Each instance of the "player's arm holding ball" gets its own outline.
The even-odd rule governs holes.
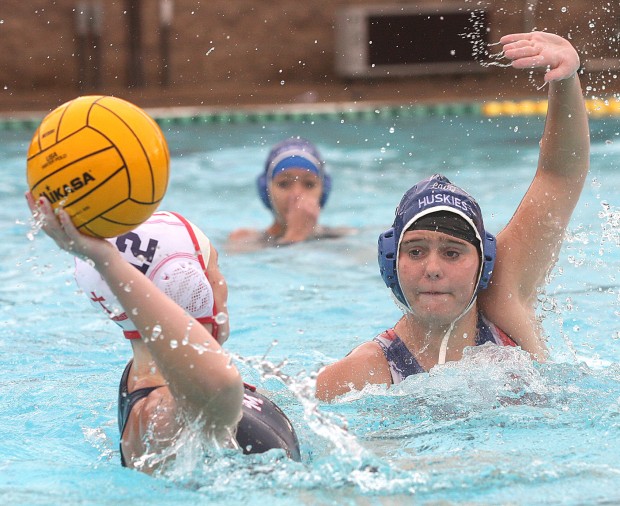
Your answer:
[[[149,374],[140,380],[157,382],[147,401],[164,408],[163,412],[146,407],[133,418],[139,421],[144,414],[146,427],[161,436],[142,443],[156,453],[168,444],[182,426],[181,420],[202,420],[208,433],[224,443],[229,441],[242,414],[243,384],[239,373],[211,331],[161,290],[143,272],[127,261],[109,238],[129,233],[151,217],[165,193],[168,180],[169,153],[164,137],[156,123],[142,110],[130,103],[110,97],[81,97],[61,106],[45,118],[33,136],[28,155],[27,172],[30,191],[25,195],[31,211],[43,230],[62,249],[84,260],[94,267],[142,337],[132,347],[134,364],[140,361],[141,347],[146,347],[151,357]],[[127,455],[130,466],[141,442],[132,440],[129,428],[122,436],[131,439]],[[223,278],[217,285],[215,291],[222,291]],[[138,382],[137,373],[133,373],[132,381]]]
[[[42,197],[37,202],[29,192],[26,196],[31,211],[41,219],[44,232],[53,239],[60,248],[78,257],[92,262],[135,325],[141,335],[151,335],[157,325],[160,329],[160,337],[148,341],[147,346],[161,370],[166,370],[170,389],[176,392],[175,398],[190,418],[206,417],[216,432],[234,426],[240,417],[243,392],[243,384],[238,371],[231,362],[231,358],[207,330],[178,305],[157,288],[148,278],[121,257],[118,250],[106,240],[87,236],[76,229],[69,216],[63,209],[53,210],[46,198]],[[171,348],[171,341],[187,340],[187,345],[181,350]]]

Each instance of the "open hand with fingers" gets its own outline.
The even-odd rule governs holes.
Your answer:
[[[558,81],[572,77],[580,67],[579,57],[575,49],[569,41],[557,35],[544,32],[532,32],[530,33],[520,33],[507,35],[501,38],[499,43],[503,45],[503,52],[506,57],[511,60],[513,68],[524,69],[545,68],[547,71],[544,78],[545,82]]]

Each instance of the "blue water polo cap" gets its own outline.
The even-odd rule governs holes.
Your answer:
[[[396,298],[406,309],[410,307],[402,291],[398,277],[398,256],[403,234],[413,226],[417,220],[429,215],[444,212],[456,214],[465,220],[474,231],[481,260],[477,288],[474,294],[487,287],[492,273],[496,254],[496,241],[493,235],[485,231],[481,210],[477,202],[466,192],[453,184],[444,176],[437,174],[419,182],[405,193],[397,207],[393,226],[379,236],[378,245],[378,260],[381,274],[384,281],[391,290]]]
[[[319,204],[322,208],[326,202],[331,190],[331,179],[324,167],[324,162],[317,148],[308,140],[298,137],[294,137],[285,140],[274,146],[267,157],[264,171],[258,176],[257,181],[258,192],[261,200],[267,208],[272,209],[271,199],[269,193],[268,186],[276,175],[288,169],[297,168],[305,169],[319,176],[322,183],[322,193]]]

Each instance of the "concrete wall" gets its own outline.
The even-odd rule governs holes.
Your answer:
[[[399,0],[375,1],[314,0],[305,2],[297,0],[174,0],[174,17],[170,32],[170,80],[175,87],[250,86],[257,88],[281,82],[320,83],[338,81],[334,68],[334,20],[336,11],[340,6],[362,4],[412,4]],[[80,90],[76,32],[76,7],[95,0],[2,0],[0,8],[0,87],[11,91],[30,90]],[[459,2],[465,9],[484,6],[491,11],[491,39],[497,39],[500,34],[539,28],[570,36],[584,59],[618,58],[618,31],[620,27],[620,7],[619,2],[571,0],[516,1],[512,0],[463,1]],[[100,90],[124,88],[128,83],[128,7],[131,0],[101,0],[103,18],[100,42]],[[159,48],[159,0],[141,0],[142,58],[145,88],[159,87],[161,66]],[[437,0],[417,0],[417,4],[436,4]],[[93,77],[87,73],[83,86]],[[90,64],[94,54],[91,47]]]

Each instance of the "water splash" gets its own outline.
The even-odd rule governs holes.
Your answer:
[[[45,224],[45,217],[41,211],[37,208],[31,216],[29,220],[29,229],[26,234],[29,241],[34,241],[36,236]]]
[[[117,457],[117,451],[116,446],[112,439],[108,437],[102,428],[95,428],[83,427],[82,430],[85,440],[95,448],[99,452],[98,461],[114,461]]]
[[[285,360],[278,364],[274,364],[267,359],[265,354],[261,359],[234,357],[239,361],[251,367],[258,372],[262,380],[275,379],[283,384],[295,397],[300,403],[304,411],[304,420],[315,434],[331,443],[338,453],[353,459],[362,459],[363,449],[352,435],[346,431],[346,422],[341,418],[335,418],[319,410],[319,403],[314,396],[316,381],[316,374],[309,374],[304,369],[295,376],[287,375],[283,370],[287,364]]]
[[[221,455],[224,450],[235,439],[229,431],[227,437],[218,437],[206,429],[206,424],[202,417],[198,417],[194,420],[185,420],[178,430],[165,439],[160,436],[155,437],[154,433],[156,421],[159,414],[165,417],[167,408],[163,406],[158,406],[146,431],[144,438],[146,450],[141,457],[133,461],[133,465],[139,470],[146,472],[151,472],[155,469],[155,474],[174,481],[185,480],[188,476],[192,476],[196,469],[200,469],[205,459],[214,458]]]
[[[148,337],[144,337],[147,341],[149,340],[153,342],[157,340],[158,339],[162,339],[163,337],[162,328],[160,325],[156,324],[157,325],[154,325],[151,331],[151,335]]]
[[[181,345],[186,346],[190,341],[190,333],[193,326],[193,320],[190,320],[187,325],[185,331],[184,335],[181,341]]]
[[[227,314],[223,312],[220,312],[215,316],[214,321],[219,325],[224,325],[228,320],[228,316]]]
[[[606,252],[605,244],[610,244],[616,248],[620,245],[620,209],[617,208],[604,201],[601,204],[602,210],[598,213],[598,217],[602,220],[601,227],[601,236],[599,250],[599,255],[603,256]]]

